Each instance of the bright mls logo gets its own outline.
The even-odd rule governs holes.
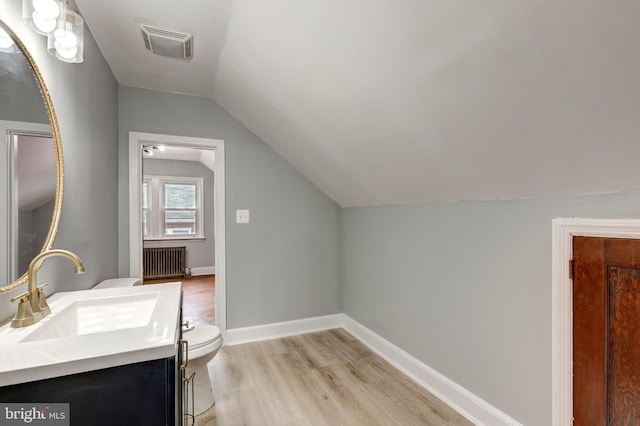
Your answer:
[[[43,426],[70,426],[70,408],[68,403],[33,404],[21,403],[2,403],[0,406],[0,426],[19,425],[26,425],[24,424]]]

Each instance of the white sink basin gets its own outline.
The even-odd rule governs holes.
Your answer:
[[[0,387],[135,363],[167,358],[175,355],[179,337],[181,293],[181,284],[177,282],[159,285],[82,290],[56,293],[47,298],[52,313],[35,324],[27,327],[13,328],[8,323],[0,328]]]
[[[159,293],[155,292],[144,293],[121,296],[99,297],[74,301],[57,314],[43,319],[44,324],[20,341],[27,342],[85,335],[123,329],[141,327],[148,324],[158,300]]]

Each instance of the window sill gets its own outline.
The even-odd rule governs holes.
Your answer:
[[[201,242],[206,240],[206,237],[191,237],[187,238],[183,237],[177,237],[173,238],[169,238],[149,239],[143,239],[144,244],[145,243],[168,242]]]

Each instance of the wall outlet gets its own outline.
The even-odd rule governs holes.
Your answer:
[[[250,219],[249,214],[249,210],[244,209],[246,210],[236,210],[236,223],[249,223]]]

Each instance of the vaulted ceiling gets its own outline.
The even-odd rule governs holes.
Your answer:
[[[640,175],[640,1],[634,0],[363,0],[193,0],[189,1],[143,0],[75,0],[119,84],[207,97],[216,101],[343,207],[471,199],[497,199],[637,189]],[[145,49],[138,25],[142,23],[194,34],[194,58],[186,61],[156,56]]]

